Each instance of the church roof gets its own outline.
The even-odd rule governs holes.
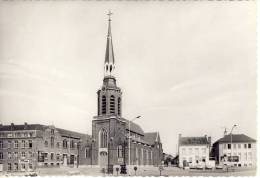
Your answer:
[[[201,145],[210,144],[208,141],[207,137],[203,136],[205,137],[183,137],[179,138],[179,145]]]
[[[142,128],[137,124],[131,121],[130,122],[131,122],[130,127],[130,129],[131,131],[141,135],[144,135],[144,132]],[[122,118],[121,119],[126,122],[126,128],[128,131],[129,128],[129,120]]]
[[[148,132],[144,134],[144,140],[150,144],[151,145],[152,145],[156,142],[159,142],[159,133],[157,132]]]
[[[256,142],[256,140],[243,134],[232,134],[232,142]],[[231,142],[231,135],[229,134],[230,135],[226,135],[222,138],[221,138],[214,143],[214,144],[217,143],[227,143]]]

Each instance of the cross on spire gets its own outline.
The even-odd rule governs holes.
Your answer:
[[[109,11],[107,15],[109,16],[109,21],[111,21],[111,17],[113,13],[109,10]]]

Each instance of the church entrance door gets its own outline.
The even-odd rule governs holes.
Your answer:
[[[101,151],[99,154],[99,164],[101,168],[106,168],[106,166],[108,163],[108,155],[106,151]]]

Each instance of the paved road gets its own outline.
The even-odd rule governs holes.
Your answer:
[[[185,170],[174,167],[166,167],[162,172],[162,176],[255,176],[256,174],[256,169],[237,169],[233,171],[229,171],[229,172],[221,170]],[[74,175],[95,176],[109,176],[104,174],[100,171],[100,169],[101,168],[80,166],[79,168],[59,167],[61,168],[42,168],[37,170],[38,174],[38,175],[42,176],[51,175],[55,176],[56,175],[64,176],[65,175]],[[158,167],[144,167],[140,168],[140,166],[136,172],[136,177],[137,176],[159,176],[160,174]],[[135,175],[133,168],[132,168],[130,172],[130,175],[133,176]],[[115,170],[113,176],[117,176],[117,174]],[[128,178],[129,174],[125,175],[119,175],[122,176],[127,176]],[[16,175],[12,173],[11,175]],[[1,174],[4,175],[6,174]]]

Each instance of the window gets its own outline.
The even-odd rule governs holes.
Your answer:
[[[29,148],[32,148],[32,140],[29,140]]]
[[[14,158],[17,159],[18,159],[18,152],[14,152]]]
[[[3,158],[3,152],[0,152],[0,160],[4,159]]]
[[[3,142],[4,141],[0,140],[0,148],[3,148]]]
[[[14,148],[18,148],[18,140],[15,140],[14,144]]]
[[[233,144],[234,149],[236,149],[236,144]]]
[[[33,154],[30,150],[28,153],[29,158],[32,158],[33,156]]]
[[[54,145],[54,137],[51,137],[51,146],[53,149]]]
[[[189,154],[194,154],[192,152],[192,148],[189,148]]]
[[[63,148],[67,148],[67,140],[65,138],[63,141]]]
[[[89,158],[90,156],[90,152],[89,148],[86,148],[85,153],[85,158]]]
[[[12,169],[12,167],[11,163],[8,163],[8,171],[11,171]]]
[[[24,152],[22,152],[21,155],[22,158],[25,158],[26,157],[26,153]]]
[[[198,156],[199,154],[199,148],[195,148],[195,155]]]
[[[244,148],[246,149],[247,148],[247,144],[244,144]]]
[[[238,144],[238,149],[240,149],[241,148],[241,144]]]
[[[11,148],[11,145],[12,143],[9,139],[8,144],[8,148]]]
[[[25,148],[26,146],[26,144],[25,140],[22,140],[22,148]]]
[[[8,152],[8,159],[11,159],[12,157],[12,156],[11,152]]]
[[[115,112],[115,98],[112,94],[110,97],[110,113],[114,114]]]
[[[59,161],[60,159],[60,154],[57,154],[56,156],[56,160]]]
[[[244,153],[244,160],[248,161],[247,160],[247,153]]]
[[[121,98],[119,96],[118,101],[118,115],[121,115]]]
[[[24,170],[26,169],[25,163],[21,163],[21,169]]]
[[[186,153],[186,149],[184,148],[182,148],[182,154],[185,155]]]
[[[251,148],[251,144],[249,142],[248,146],[249,150]]]
[[[26,131],[24,134],[24,137],[28,137],[28,133]]]
[[[119,145],[117,149],[117,154],[118,158],[122,158],[123,156],[123,152],[122,145]]]
[[[58,148],[60,148],[60,143],[58,141],[56,144],[57,149]]]
[[[103,95],[102,98],[102,114],[106,114],[106,96]]]
[[[248,154],[248,160],[251,161],[252,161],[252,153],[250,151]]]
[[[54,135],[54,129],[51,129],[51,135]]]
[[[231,144],[228,144],[228,149],[231,149]]]
[[[50,155],[50,159],[53,160],[54,158],[54,153],[51,153]]]
[[[29,137],[33,137],[33,132],[30,132],[29,135]]]
[[[206,148],[202,148],[202,154],[206,154]]]
[[[105,129],[104,129],[100,130],[99,136],[100,138],[100,148],[106,148],[107,146],[107,131],[106,133]]]
[[[48,142],[47,139],[44,143],[45,147],[48,147]]]
[[[192,157],[189,158],[189,163],[192,163]]]
[[[29,169],[33,169],[33,167],[32,163],[29,163]]]
[[[17,171],[18,171],[18,163],[14,163],[14,170]]]
[[[74,146],[74,140],[71,140],[70,143],[70,148],[74,149],[75,144]]]

